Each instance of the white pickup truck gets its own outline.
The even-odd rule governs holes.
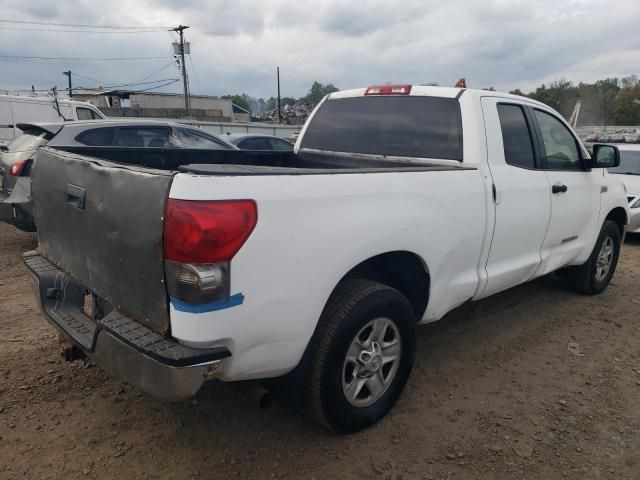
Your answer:
[[[326,97],[307,121],[293,152],[223,152],[157,148],[74,147],[70,139],[104,132],[82,132],[82,125],[67,125],[37,154],[33,180],[39,248],[24,255],[46,318],[97,364],[158,397],[173,401],[191,397],[206,380],[265,379],[298,374],[311,417],[339,433],[359,430],[385,416],[399,396],[411,371],[416,349],[415,324],[433,322],[464,302],[477,300],[560,269],[573,289],[595,295],[606,288],[615,270],[629,214],[624,185],[605,169],[619,164],[619,153],[614,146],[596,145],[591,156],[562,118],[546,105],[518,96],[478,90],[404,85],[387,85],[337,92]]]

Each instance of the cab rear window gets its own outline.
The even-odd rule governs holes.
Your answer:
[[[411,96],[367,96],[329,100],[324,102],[308,125],[301,144],[301,148],[338,152],[372,154],[389,156],[431,158],[463,161],[461,116],[459,102],[451,98]]]

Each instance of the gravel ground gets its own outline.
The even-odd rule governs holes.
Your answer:
[[[36,238],[0,223],[0,479],[91,478],[117,479],[297,478],[465,479],[640,478],[640,299],[640,238],[627,240],[612,286],[599,297],[586,297],[571,292],[553,275],[454,311],[442,321],[419,330],[417,363],[404,394],[388,418],[363,433],[339,438],[301,419],[295,412],[277,405],[260,411],[246,384],[210,383],[192,401],[177,405],[159,402],[82,361],[63,363],[55,331],[45,323],[37,308],[20,254],[36,245]]]

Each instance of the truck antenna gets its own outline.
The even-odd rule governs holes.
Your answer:
[[[60,107],[58,99],[57,86],[54,86],[52,89],[54,100],[55,108],[58,114],[63,120],[64,121],[70,121],[69,119],[65,118],[60,109]]]

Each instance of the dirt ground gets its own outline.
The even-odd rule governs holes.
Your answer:
[[[350,436],[335,436],[311,424],[287,408],[276,406],[260,411],[245,384],[210,383],[190,403],[170,404],[159,402],[82,361],[64,363],[60,356],[55,331],[44,322],[34,300],[20,254],[36,245],[36,238],[0,223],[0,479],[98,478],[111,479],[305,478],[460,479],[640,478],[640,238],[627,240],[612,286],[599,297],[586,297],[571,292],[553,275],[459,309],[442,321],[419,330],[417,363],[405,392],[391,414],[372,429]]]

